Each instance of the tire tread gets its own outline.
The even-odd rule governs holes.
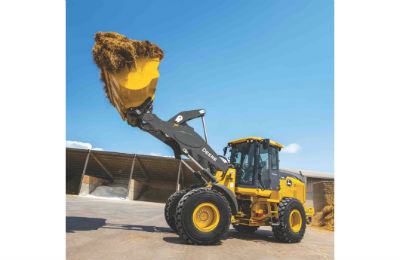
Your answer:
[[[286,214],[289,214],[288,209],[290,210],[290,205],[295,203],[302,205],[302,210],[301,212],[304,217],[305,216],[305,212],[301,202],[294,198],[283,198],[278,205],[279,225],[272,227],[273,232],[276,239],[282,242],[289,243],[293,243],[300,242],[304,235],[306,227],[306,219],[303,217],[302,222],[302,227],[298,233],[298,235],[294,235],[287,223],[285,222]]]

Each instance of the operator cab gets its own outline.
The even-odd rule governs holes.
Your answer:
[[[229,142],[228,147],[230,151],[230,163],[232,167],[236,169],[237,174],[236,183],[236,187],[254,188],[258,188],[266,190],[279,190],[280,186],[279,167],[279,152],[284,146],[271,140],[257,137],[248,137]]]

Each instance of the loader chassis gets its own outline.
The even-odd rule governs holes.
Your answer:
[[[128,122],[151,134],[172,148],[176,157],[203,183],[203,187],[187,188],[176,192],[166,201],[165,216],[167,222],[187,243],[200,244],[213,244],[218,242],[222,236],[229,228],[231,223],[238,232],[254,232],[260,226],[272,226],[275,237],[281,242],[300,242],[305,232],[307,218],[313,214],[313,208],[305,208],[305,199],[306,192],[304,176],[279,170],[279,151],[284,146],[268,139],[253,137],[244,138],[229,142],[224,151],[224,156],[218,155],[207,143],[207,137],[204,120],[205,109],[181,112],[165,122],[152,113],[152,100],[147,100],[141,107],[129,108],[126,115]],[[199,135],[186,122],[195,118],[202,118],[206,141]],[[195,163],[197,170],[191,167],[181,158],[183,154]],[[224,157],[228,149],[231,155],[229,160]]]
[[[201,244],[213,244],[218,242],[232,224],[237,231],[247,233],[256,231],[259,226],[271,225],[276,239],[285,242],[299,242],[303,237],[306,226],[306,214],[312,216],[313,208],[305,208],[305,181],[303,176],[284,172],[279,169],[279,151],[283,146],[271,140],[257,137],[248,137],[229,142],[222,156],[217,154],[208,144],[207,135],[204,118],[205,110],[203,109],[180,112],[167,121],[162,120],[152,113],[156,86],[159,75],[158,68],[159,62],[164,56],[163,51],[156,45],[149,42],[132,41],[116,33],[96,33],[93,51],[94,60],[101,71],[101,79],[105,84],[104,88],[108,99],[117,109],[122,118],[131,125],[149,133],[173,149],[175,157],[199,179],[202,185],[198,187],[192,187],[177,191],[168,198],[165,208],[165,217],[168,224],[186,243]],[[204,131],[204,139],[187,123],[194,118],[201,118]],[[193,162],[194,166],[181,159],[182,154]],[[228,149],[231,155],[229,161],[225,156]]]

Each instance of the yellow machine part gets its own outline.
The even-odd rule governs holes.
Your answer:
[[[262,141],[264,140],[264,138],[256,137],[248,137],[244,138],[238,139],[228,142],[228,144],[234,144],[246,142],[247,140],[251,140]],[[270,140],[270,145],[280,148],[284,148],[285,147],[281,144],[277,142]]]
[[[135,63],[135,67],[123,69],[117,73],[111,73],[105,70],[103,72],[105,77],[106,87],[107,88],[111,103],[115,106],[124,120],[126,120],[125,114],[127,109],[130,107],[136,107],[142,105],[146,99],[150,98],[152,100],[154,99],[159,73],[158,68],[160,61],[158,58],[154,59],[146,58],[138,58]]]
[[[256,188],[248,188],[238,187],[235,189],[236,193],[249,196],[256,196],[268,198],[269,202],[279,203],[282,199],[286,197],[290,197],[298,199],[304,205],[306,196],[304,183],[294,178],[288,177],[285,179],[280,179],[280,187],[281,187],[279,191],[271,190],[264,190]],[[292,182],[292,186],[288,187],[286,184],[287,179],[290,179]]]
[[[264,190],[256,188],[235,187],[236,169],[231,168],[225,173],[221,171],[216,172],[215,176],[217,179],[219,184],[223,185],[231,190],[238,199],[251,199],[252,203],[252,215],[249,219],[245,219],[243,213],[239,212],[236,216],[232,216],[232,223],[239,223],[244,225],[257,226],[265,225],[266,221],[271,216],[278,217],[277,207],[279,203],[283,198],[288,197],[296,198],[298,200],[305,206],[306,194],[306,188],[304,183],[294,178],[290,177],[280,180],[280,190],[277,191],[273,190]],[[293,213],[291,216],[292,229],[297,230],[301,225],[301,220],[299,220],[299,213]],[[305,207],[306,216],[314,216],[314,208],[309,207]],[[289,179],[293,182],[291,186],[287,186],[287,179]]]
[[[225,174],[221,171],[217,171],[215,175],[218,181],[218,184],[222,185],[228,188],[235,194],[235,185],[236,173],[236,169],[232,168],[230,168]]]
[[[158,69],[159,63],[159,59],[147,59],[143,58],[141,59],[137,59],[136,64],[136,68],[132,68],[130,69],[126,68],[119,72],[114,75],[118,83],[125,88],[132,90],[139,90],[148,87],[151,81],[156,78],[160,77]]]
[[[286,197],[290,197],[294,198],[298,200],[304,205],[306,200],[306,188],[304,183],[296,179],[291,177],[287,177],[286,179],[281,179],[280,182],[280,190],[278,191],[273,191],[271,194],[270,199],[273,200],[280,201],[284,198]],[[289,178],[292,182],[292,186],[290,186],[290,187],[286,185],[287,181]]]
[[[312,216],[316,213],[315,212],[314,208],[310,207],[306,207],[305,210],[307,216]]]
[[[210,203],[201,203],[201,204],[197,206],[193,212],[192,218],[193,222],[193,223],[197,229],[203,232],[208,232],[214,230],[217,226],[220,220],[220,214],[218,209],[214,204]]]
[[[299,210],[295,209],[290,213],[289,220],[290,227],[293,231],[294,232],[299,232],[300,228],[301,230],[302,223],[302,219],[301,214]]]

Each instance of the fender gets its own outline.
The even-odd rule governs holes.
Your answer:
[[[212,188],[218,191],[224,195],[228,201],[230,205],[232,213],[232,215],[236,215],[238,211],[238,204],[235,196],[232,191],[228,188],[222,185],[213,183],[212,186]]]

